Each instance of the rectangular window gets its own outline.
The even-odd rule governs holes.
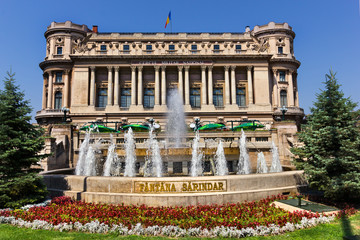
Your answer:
[[[57,83],[61,83],[62,81],[62,72],[56,72],[56,77],[55,82]]]
[[[191,50],[197,50],[197,45],[191,45]]]
[[[144,91],[144,108],[153,108],[154,106],[154,88],[145,88]]]
[[[129,45],[123,45],[123,50],[125,51],[129,51]]]
[[[121,88],[120,106],[121,107],[125,108],[129,108],[131,103],[131,89],[129,88]]]
[[[62,55],[62,47],[57,47],[57,55]]]
[[[148,51],[152,51],[152,45],[146,45],[146,50]]]
[[[190,91],[190,103],[191,107],[195,108],[199,108],[201,107],[200,102],[201,101],[200,96],[201,98],[200,92],[200,88],[191,88]]]
[[[101,51],[106,51],[107,50],[107,46],[105,45],[101,45],[100,48]]]
[[[215,53],[219,53],[220,52],[220,48],[219,45],[214,45],[213,48],[213,52]]]
[[[285,75],[285,71],[279,71],[279,81],[281,82],[285,82],[286,80]]]
[[[283,47],[278,47],[278,54],[283,54]]]
[[[219,107],[223,107],[223,89],[221,88],[214,88],[213,93],[213,102],[214,106]]]
[[[268,142],[268,137],[256,137],[255,140],[257,142]]]
[[[105,108],[107,103],[107,88],[99,88],[98,91],[98,96],[97,107],[101,108]]]
[[[236,102],[238,106],[246,106],[246,97],[245,88],[237,88],[236,91]]]
[[[175,46],[173,45],[169,45],[169,49],[170,51],[174,51],[175,50]]]
[[[236,53],[241,53],[241,45],[236,45],[235,48]]]

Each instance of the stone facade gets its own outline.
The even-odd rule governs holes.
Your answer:
[[[36,113],[36,119],[40,125],[49,126],[63,121],[62,106],[70,109],[69,116],[76,127],[94,121],[113,122],[106,125],[114,128],[116,122],[137,123],[152,117],[162,126],[166,125],[167,103],[171,90],[177,88],[183,100],[187,124],[200,117],[201,121],[223,122],[230,126],[230,120],[259,120],[272,130],[282,114],[279,108],[287,106],[286,120],[292,120],[291,124],[281,125],[284,133],[281,137],[277,132],[270,139],[286,143],[294,135],[294,131],[304,115],[303,110],[299,107],[297,73],[300,62],[294,57],[293,44],[295,34],[287,23],[282,24],[271,22],[266,25],[245,28],[245,32],[237,33],[101,33],[95,25],[91,31],[86,25],[80,25],[67,21],[62,23],[52,22],[45,33],[46,43],[46,58],[40,65],[43,72],[43,80],[42,109]],[[290,160],[283,148],[282,160]],[[291,129],[288,134],[286,128]]]

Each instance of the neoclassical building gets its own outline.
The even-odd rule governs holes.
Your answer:
[[[303,111],[299,106],[297,78],[297,70],[301,63],[294,56],[293,43],[295,34],[287,23],[280,24],[272,22],[262,26],[255,26],[252,30],[246,26],[245,32],[223,33],[114,33],[99,32],[96,25],[91,30],[85,25],[79,25],[68,21],[62,23],[52,22],[45,33],[46,43],[46,58],[39,64],[44,73],[42,101],[42,110],[37,113],[36,118],[40,125],[61,122],[63,114],[61,107],[69,107],[72,122],[81,124],[93,121],[118,121],[137,122],[152,117],[164,125],[167,111],[168,98],[173,89],[177,89],[183,99],[184,109],[190,123],[195,116],[205,121],[223,121],[247,119],[256,119],[270,124],[282,114],[279,109],[283,106],[287,106],[286,118],[290,120],[302,119]]]

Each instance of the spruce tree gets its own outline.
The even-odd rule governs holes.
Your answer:
[[[317,100],[311,109],[311,113],[307,120],[307,124],[303,126],[303,130],[299,134],[299,140],[303,143],[303,147],[293,148],[292,151],[295,155],[295,164],[300,169],[304,169],[305,175],[311,188],[323,191],[326,198],[336,201],[358,201],[360,198],[360,138],[359,129],[356,124],[358,115],[354,109],[357,105],[350,100],[350,98],[345,98],[341,90],[334,73],[330,70],[329,74],[326,74],[325,87],[317,96]]]
[[[44,157],[38,154],[44,147],[43,131],[30,123],[31,117],[29,115],[31,112],[28,101],[24,100],[24,93],[20,91],[18,86],[15,85],[14,73],[9,71],[3,82],[4,83],[3,90],[0,91],[0,209],[6,207],[16,208],[28,203],[32,203],[43,200],[46,195],[46,188],[42,182],[42,178],[38,175],[39,169],[33,167]]]

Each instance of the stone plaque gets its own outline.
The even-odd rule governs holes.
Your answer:
[[[227,180],[197,180],[195,181],[134,181],[134,193],[162,194],[171,193],[195,193],[218,192],[227,192]]]

